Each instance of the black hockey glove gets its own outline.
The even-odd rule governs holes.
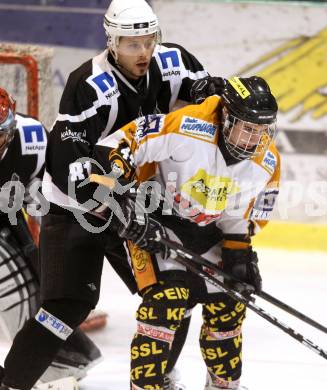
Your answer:
[[[190,94],[192,102],[196,104],[202,103],[206,98],[215,94],[221,95],[226,85],[226,80],[221,77],[211,77],[209,76],[195,81],[192,86],[190,90]]]
[[[258,294],[262,291],[262,279],[259,271],[258,264],[258,258],[256,252],[252,251],[252,246],[247,249],[234,249],[222,248],[222,263],[224,272],[230,275],[234,278],[238,280],[246,283],[253,287],[253,290],[248,289],[244,289],[242,285],[236,282],[226,281],[226,284],[232,288],[242,293],[252,293],[254,292]]]
[[[117,232],[120,237],[130,240],[140,248],[151,253],[157,253],[161,252],[165,259],[167,256],[167,248],[157,240],[158,236],[166,237],[167,235],[163,226],[149,215],[145,212],[140,214],[136,212],[135,202],[133,198],[128,197],[124,197],[120,203],[127,225],[125,225],[121,222],[118,223]]]

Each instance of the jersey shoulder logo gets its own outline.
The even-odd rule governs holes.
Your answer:
[[[215,137],[216,130],[216,126],[212,123],[205,121],[201,119],[188,116],[183,116],[179,130],[180,133],[187,135],[192,136],[208,141],[212,141]]]
[[[266,170],[271,174],[273,174],[276,168],[277,164],[277,157],[269,150],[268,149],[265,153],[264,157],[261,164],[265,170]]]
[[[92,78],[92,81],[99,87],[102,92],[105,92],[116,85],[115,84],[113,77],[108,74],[107,72],[104,72]]]
[[[172,78],[176,77],[180,77],[181,74],[182,62],[180,55],[180,52],[176,49],[172,49],[174,50],[163,51],[159,51],[158,53],[158,57],[157,61],[160,69],[161,69],[163,80],[169,80]]]
[[[18,126],[20,136],[22,155],[26,155],[37,154],[44,152],[47,144],[47,139],[45,131],[42,125],[38,123],[33,124],[29,124]]]
[[[162,129],[164,125],[164,114],[154,114],[150,115],[147,115],[143,117],[135,119],[136,127],[135,133],[134,137],[138,145],[146,136],[152,135],[159,134]]]
[[[178,54],[176,50],[168,50],[170,51],[163,52],[159,52],[158,54],[161,61],[162,67],[164,69],[172,68],[176,68],[180,66],[180,62]]]
[[[91,86],[97,90],[100,95],[104,96],[106,100],[109,100],[116,95],[119,94],[118,86],[116,81],[112,75],[111,75],[107,72],[102,72],[102,73],[95,75],[94,74],[87,79],[87,81]]]
[[[261,192],[257,197],[254,205],[251,211],[250,219],[259,220],[269,220],[275,204],[280,190],[276,187],[274,188],[268,188]]]

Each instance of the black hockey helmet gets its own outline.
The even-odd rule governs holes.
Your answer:
[[[15,101],[8,93],[4,88],[0,88],[0,138],[1,136],[0,145],[0,157],[13,139],[16,128],[17,123],[15,119],[15,110],[16,106]]]
[[[278,108],[276,100],[272,94],[267,83],[263,78],[257,76],[253,76],[248,78],[233,77],[227,81],[226,86],[222,94],[223,115],[222,120],[223,134],[226,146],[231,155],[237,159],[241,160],[250,158],[261,153],[268,148],[275,135],[276,129],[276,120]]]
[[[262,78],[257,76],[253,76],[248,78],[242,78],[234,77],[228,80],[222,96],[225,105],[229,112],[239,119],[252,123],[263,124],[270,124],[275,122],[278,109],[276,100],[271,92],[268,83]]]

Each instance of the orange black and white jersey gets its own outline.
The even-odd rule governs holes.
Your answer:
[[[97,144],[96,151],[96,158],[108,172],[114,169],[120,169],[125,179],[131,180],[135,174],[141,179],[150,178],[161,184],[161,192],[165,197],[165,214],[170,207],[172,214],[193,222],[200,227],[213,223],[226,235],[248,235],[253,234],[266,224],[270,217],[278,192],[280,173],[280,156],[273,142],[268,149],[255,158],[241,161],[228,165],[218,145],[219,135],[219,112],[220,98],[212,95],[199,105],[190,105],[166,115],[148,115],[131,122]]]

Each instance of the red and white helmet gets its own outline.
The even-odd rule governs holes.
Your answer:
[[[110,5],[104,17],[104,26],[106,34],[108,38],[108,45],[116,57],[117,55],[117,48],[119,44],[119,37],[145,36],[144,35],[156,34],[157,43],[160,43],[161,37],[161,33],[157,16],[155,14],[149,4],[144,0],[113,0]]]
[[[0,149],[0,155],[2,155],[5,150],[14,137],[14,133],[16,129],[15,111],[16,105],[15,100],[9,95],[5,89],[0,88],[0,134],[1,138]]]

